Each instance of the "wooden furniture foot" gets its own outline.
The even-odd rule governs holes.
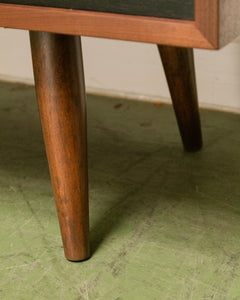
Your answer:
[[[198,108],[197,92],[196,85],[194,64],[193,53],[193,49],[189,48],[186,48],[158,45],[158,47],[167,79],[170,92],[180,132],[185,150],[190,151],[198,151],[202,146],[202,140],[200,120]]]
[[[55,34],[43,32],[30,32],[30,36],[34,73],[37,97],[43,133],[54,192],[58,215],[66,258],[72,261],[79,261],[89,258],[89,228],[88,195],[87,162],[87,142],[86,121],[85,90],[80,39],[79,37],[59,34]]]

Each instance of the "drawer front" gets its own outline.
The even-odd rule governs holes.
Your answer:
[[[194,4],[195,0],[91,0],[93,1],[87,0],[36,0],[0,0],[0,3],[16,4],[25,5],[42,6],[60,8],[66,8],[80,10],[86,10],[130,15],[150,16],[154,17],[169,18],[187,20],[194,20]]]

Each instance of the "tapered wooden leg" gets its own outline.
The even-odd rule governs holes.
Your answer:
[[[200,120],[198,108],[197,92],[196,85],[193,54],[193,49],[158,45],[158,46],[165,72],[177,119],[184,147],[188,151],[198,151],[202,146],[202,140]]]
[[[86,121],[85,92],[83,69],[81,51],[80,37],[40,32],[30,32],[30,37],[36,89],[38,104],[45,144],[58,214],[66,258],[72,261],[79,261],[89,258],[89,234],[88,191],[87,168],[87,144]]]

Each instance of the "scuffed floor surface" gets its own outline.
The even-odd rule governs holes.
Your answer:
[[[158,105],[92,96],[88,97],[89,170],[90,194],[91,240],[92,258],[81,263],[71,263],[64,258],[57,218],[33,87],[18,84],[0,83],[0,299],[36,299],[40,299],[143,300],[161,299],[184,300],[240,300],[240,115],[201,110],[205,146],[201,152],[190,154],[183,151],[172,107],[167,105]]]

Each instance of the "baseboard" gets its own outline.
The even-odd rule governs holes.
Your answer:
[[[134,93],[123,91],[104,89],[92,87],[86,87],[87,93],[92,95],[108,97],[123,99],[126,99],[138,101],[148,102],[156,104],[160,104],[162,103],[167,104],[171,104],[171,100],[170,98],[157,95],[146,95]],[[200,108],[214,110],[227,112],[240,114],[240,108],[226,106],[213,104],[211,103],[207,103],[203,101],[202,102],[200,98],[199,104]],[[25,84],[29,85],[33,85],[34,84],[34,80],[30,78],[22,78],[4,75],[0,75],[0,80],[3,81],[13,82]]]

